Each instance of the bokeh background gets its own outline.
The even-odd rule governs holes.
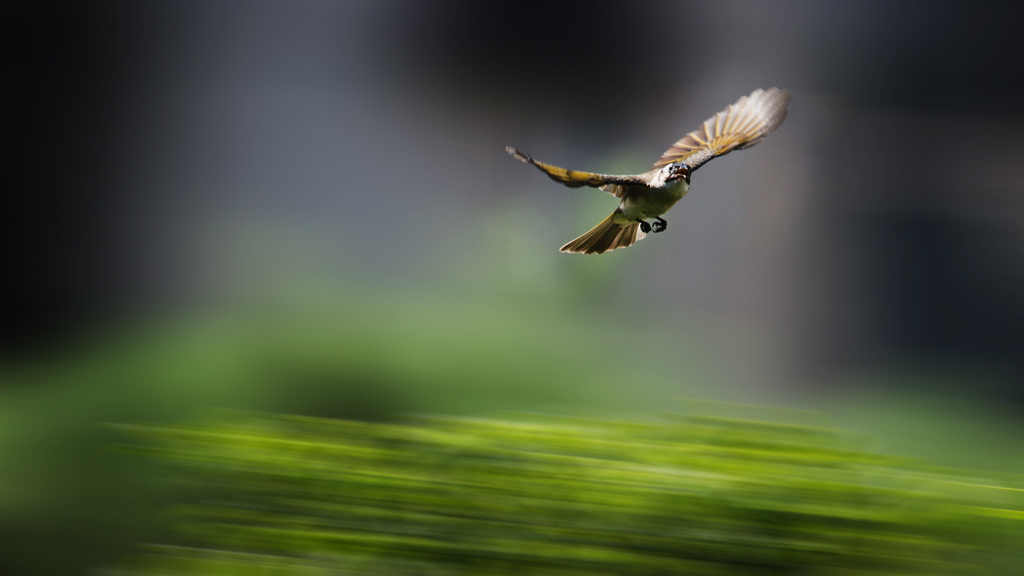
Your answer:
[[[6,574],[84,574],[162,536],[156,513],[171,496],[152,485],[147,466],[113,451],[106,423],[174,421],[222,407],[379,421],[417,412],[486,416],[517,410],[630,419],[683,408],[682,399],[785,408],[786,418],[821,421],[875,436],[888,451],[959,467],[1023,473],[1024,295],[1024,60],[1013,3],[839,1],[527,2],[352,0],[341,2],[14,2],[6,9],[8,186],[0,400],[0,571]],[[610,173],[641,173],[671,143],[743,94],[773,85],[794,94],[788,119],[763,145],[713,161],[694,175],[692,193],[669,214],[670,229],[629,249],[593,258],[561,254],[556,249],[608,215],[617,201],[597,190],[567,190],[504,154],[510,144],[554,165]]]

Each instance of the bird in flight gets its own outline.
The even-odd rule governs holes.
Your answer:
[[[692,172],[713,158],[758,144],[770,132],[779,126],[786,116],[790,95],[788,91],[772,88],[756,90],[705,121],[701,127],[689,133],[666,150],[649,172],[633,175],[609,175],[570,170],[541,162],[512,147],[506,147],[507,152],[522,161],[535,166],[554,180],[572,188],[586,186],[603,189],[622,201],[611,215],[588,232],[563,246],[561,252],[592,254],[601,254],[607,251],[630,246],[650,232],[663,232],[668,222],[660,217],[688,193]]]

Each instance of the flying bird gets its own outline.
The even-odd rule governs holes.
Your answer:
[[[706,120],[700,128],[689,133],[666,150],[649,172],[633,175],[609,175],[570,170],[541,162],[512,147],[506,147],[507,152],[522,161],[535,166],[554,180],[572,188],[587,186],[602,189],[621,199],[621,203],[611,215],[588,232],[563,246],[561,252],[592,254],[601,254],[607,251],[630,246],[650,232],[663,232],[668,222],[661,217],[688,193],[692,172],[713,158],[736,150],[748,148],[762,141],[767,134],[779,126],[786,116],[790,93],[774,87],[768,90],[758,89]]]

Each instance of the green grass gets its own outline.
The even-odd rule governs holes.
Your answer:
[[[932,469],[916,461],[873,453],[865,438],[828,429],[710,417],[678,417],[659,424],[528,415],[512,419],[425,418],[401,424],[245,414],[223,415],[190,425],[122,427],[138,452],[163,462],[167,476],[193,489],[194,499],[168,512],[167,521],[176,528],[174,539],[121,562],[119,568],[138,574],[1008,574],[1024,569],[1024,482]]]
[[[187,500],[177,485],[155,483],[151,460],[111,452],[109,443],[119,441],[103,424],[130,422],[160,424],[190,420],[210,407],[389,423],[404,414],[425,413],[492,417],[514,411],[653,421],[656,411],[680,409],[679,396],[724,401],[719,407],[736,420],[776,419],[825,426],[832,419],[846,428],[872,434],[876,441],[860,450],[919,456],[946,465],[1022,473],[1018,446],[1011,441],[1023,431],[1016,421],[986,407],[971,408],[970,382],[946,384],[948,400],[941,403],[931,376],[918,394],[893,395],[903,381],[881,383],[875,396],[852,392],[833,400],[774,395],[769,387],[735,386],[711,369],[702,325],[665,315],[639,328],[629,325],[615,299],[599,291],[571,291],[571,297],[547,299],[521,295],[514,287],[485,300],[448,293],[330,288],[322,299],[306,290],[292,300],[254,301],[252,308],[181,316],[160,323],[151,317],[137,327],[112,328],[69,350],[32,362],[0,367],[0,466],[0,540],[15,543],[0,556],[0,572],[15,574],[82,574],[111,564],[144,542],[177,542],[153,516],[170,502]],[[202,544],[204,551],[167,556],[187,564],[219,562],[221,574],[236,569],[235,559],[255,557],[247,545],[234,550]],[[313,570],[309,555],[272,555],[280,570]],[[735,400],[817,409],[821,414],[808,416],[755,406],[737,410]],[[747,353],[741,345],[726,351],[740,363]],[[778,502],[798,501],[799,494],[785,493]],[[352,567],[364,561],[346,557]],[[279,424],[285,434],[294,424]],[[695,410],[707,414],[709,404]]]

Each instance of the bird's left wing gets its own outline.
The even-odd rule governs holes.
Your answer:
[[[747,96],[741,97],[737,102],[705,121],[701,127],[685,136],[668,149],[654,165],[655,169],[680,161],[687,163],[692,171],[716,156],[721,156],[733,150],[748,148],[758,143],[784,120],[790,98],[788,91],[772,88],[768,90],[759,89]]]
[[[552,179],[568,187],[575,188],[586,186],[602,189],[620,198],[624,187],[616,185],[631,184],[639,184],[643,182],[638,176],[622,175],[612,175],[584,172],[566,169],[537,161],[530,156],[512,147],[507,147],[506,151],[516,158],[526,163],[533,165],[545,173]]]

